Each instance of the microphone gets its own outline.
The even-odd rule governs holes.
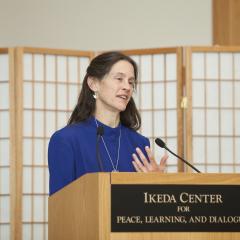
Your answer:
[[[162,148],[166,149],[168,151],[176,157],[178,158],[186,164],[196,171],[196,172],[201,173],[199,170],[187,161],[179,156],[173,152],[166,146],[165,142],[160,139],[161,138],[156,138],[155,141],[156,144]]]
[[[97,135],[96,150],[96,155],[98,163],[98,166],[101,172],[103,172],[103,166],[100,152],[99,147],[99,142],[102,135],[103,137],[104,131],[104,130],[103,126],[98,126],[97,129]]]

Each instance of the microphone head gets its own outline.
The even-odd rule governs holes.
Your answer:
[[[160,139],[161,138],[156,138],[155,141],[156,144],[162,148],[165,148],[166,146],[165,142]]]
[[[98,126],[97,129],[97,137],[98,135],[103,136],[104,132],[104,130],[103,126]]]

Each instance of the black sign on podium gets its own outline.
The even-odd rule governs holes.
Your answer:
[[[114,232],[199,232],[240,232],[240,186],[236,185],[164,185],[113,185],[111,187],[111,231]]]

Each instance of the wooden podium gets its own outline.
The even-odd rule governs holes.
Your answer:
[[[224,239],[229,240],[233,239],[240,240],[240,232],[170,232],[111,232],[111,185],[187,185],[227,185],[231,186],[240,185],[240,174],[213,174],[179,173],[171,174],[147,173],[92,173],[83,176],[49,197],[49,240],[129,240],[158,240],[162,239],[166,240],[209,239]]]

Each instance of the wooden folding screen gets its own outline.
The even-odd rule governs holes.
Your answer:
[[[86,52],[29,48],[18,48],[14,49],[0,49],[0,239],[46,240],[48,233],[47,228],[48,216],[47,212],[48,184],[47,150],[49,139],[53,132],[65,125],[76,102],[86,68],[94,54],[93,52]],[[139,82],[137,90],[134,94],[135,101],[142,117],[142,124],[141,133],[149,138],[158,161],[163,151],[154,144],[155,137],[161,137],[172,150],[191,161],[204,172],[240,172],[240,167],[240,70],[240,48],[218,48],[210,47],[208,48],[187,48],[183,57],[182,48],[151,49],[122,51],[134,59],[139,67]],[[183,167],[176,158],[170,156],[167,171],[171,172],[184,171]],[[183,95],[188,98],[188,104],[184,115],[181,105]],[[184,84],[183,65],[186,69],[186,89]],[[184,65],[182,59],[186,59]]]
[[[14,108],[15,110],[14,101],[14,73],[13,69],[14,63],[14,53],[13,49],[0,49],[0,239],[9,240],[11,236],[11,232],[15,233],[14,232],[14,223],[13,208],[15,204],[16,195],[15,188],[15,150],[14,152],[15,144],[15,127],[14,123],[15,115]]]
[[[240,172],[240,47],[196,47],[192,48],[187,48],[186,52],[187,90],[188,103],[186,129],[186,157],[192,160],[193,164],[204,172]]]
[[[182,126],[183,122],[183,118],[181,104],[183,94],[182,77],[182,48],[160,48],[158,49],[154,49],[134,50],[124,51],[124,53],[129,55],[137,62],[139,69],[139,81],[137,90],[134,97],[142,118],[142,127],[140,131],[143,135],[147,136],[150,140],[151,146],[155,154],[155,155],[158,162],[165,151],[154,144],[155,138],[159,137],[163,139],[170,149],[182,156],[183,156],[183,130]],[[175,172],[183,170],[183,164],[170,154],[167,165],[167,172]]]
[[[81,83],[92,54],[91,52],[68,51],[44,49],[22,48],[16,48],[16,63],[17,105],[17,122],[18,134],[17,138],[18,146],[17,162],[18,170],[22,173],[18,175],[18,184],[17,193],[20,197],[17,211],[19,212],[19,223],[17,226],[19,235],[18,239],[30,240],[47,239],[48,205],[48,196],[49,190],[47,156],[47,152],[49,139],[53,132],[65,126],[72,110],[77,101],[77,98]]]

